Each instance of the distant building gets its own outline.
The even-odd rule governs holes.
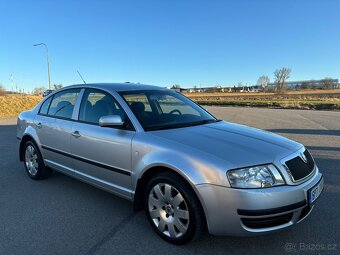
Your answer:
[[[177,92],[180,92],[181,89],[179,88],[174,88],[172,87],[169,89]]]
[[[242,87],[236,86],[229,86],[223,87],[219,85],[218,86],[204,87],[196,87],[185,89],[174,89],[181,92],[186,93],[225,93],[229,92],[246,93],[255,93],[260,92],[265,90],[261,85],[241,86]],[[307,89],[305,88],[312,89],[319,89],[324,87],[325,78],[320,80],[311,80],[289,81],[286,82],[286,89],[290,90]],[[339,79],[326,79],[331,88],[340,88]],[[277,87],[277,84],[273,82],[274,83],[268,83],[266,90],[271,91],[275,91]]]
[[[319,80],[309,80],[291,81],[287,81],[286,84],[286,88],[289,90],[293,90],[300,89],[304,86],[307,86],[307,88],[314,88],[318,89],[323,88],[323,84],[325,80],[326,79],[323,79]],[[339,79],[330,79],[329,82],[331,82],[333,88],[340,88]],[[277,85],[276,83],[269,83],[268,85],[268,89],[271,90],[275,90]]]
[[[188,89],[188,92],[191,93],[197,93],[201,92],[201,90],[197,88],[192,88]]]

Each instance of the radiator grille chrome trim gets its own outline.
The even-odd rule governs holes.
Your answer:
[[[298,157],[301,158],[302,161],[306,161],[300,156],[307,150],[305,147],[302,147],[302,148],[286,157],[280,160],[280,162],[288,174],[293,184],[296,185],[303,183],[308,180],[313,176],[314,176],[317,171],[317,167],[314,160],[310,154],[312,161],[313,159],[313,170],[307,175],[302,178],[296,180],[293,175],[291,171],[287,165],[286,166],[286,162]]]

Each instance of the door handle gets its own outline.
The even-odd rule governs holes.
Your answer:
[[[79,132],[80,131],[75,131],[71,133],[71,135],[77,138],[81,136]]]
[[[42,129],[42,124],[40,122],[35,125],[40,129],[41,127]]]

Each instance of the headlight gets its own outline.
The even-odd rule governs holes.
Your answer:
[[[284,184],[284,181],[281,175],[278,171],[274,165],[271,164],[267,165],[263,165],[233,170],[228,171],[227,174],[231,186],[235,188],[263,188],[275,186]]]

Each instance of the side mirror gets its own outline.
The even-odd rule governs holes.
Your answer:
[[[121,116],[117,115],[110,115],[108,116],[102,116],[99,120],[99,125],[102,127],[122,127],[124,125],[124,121],[122,120]]]

